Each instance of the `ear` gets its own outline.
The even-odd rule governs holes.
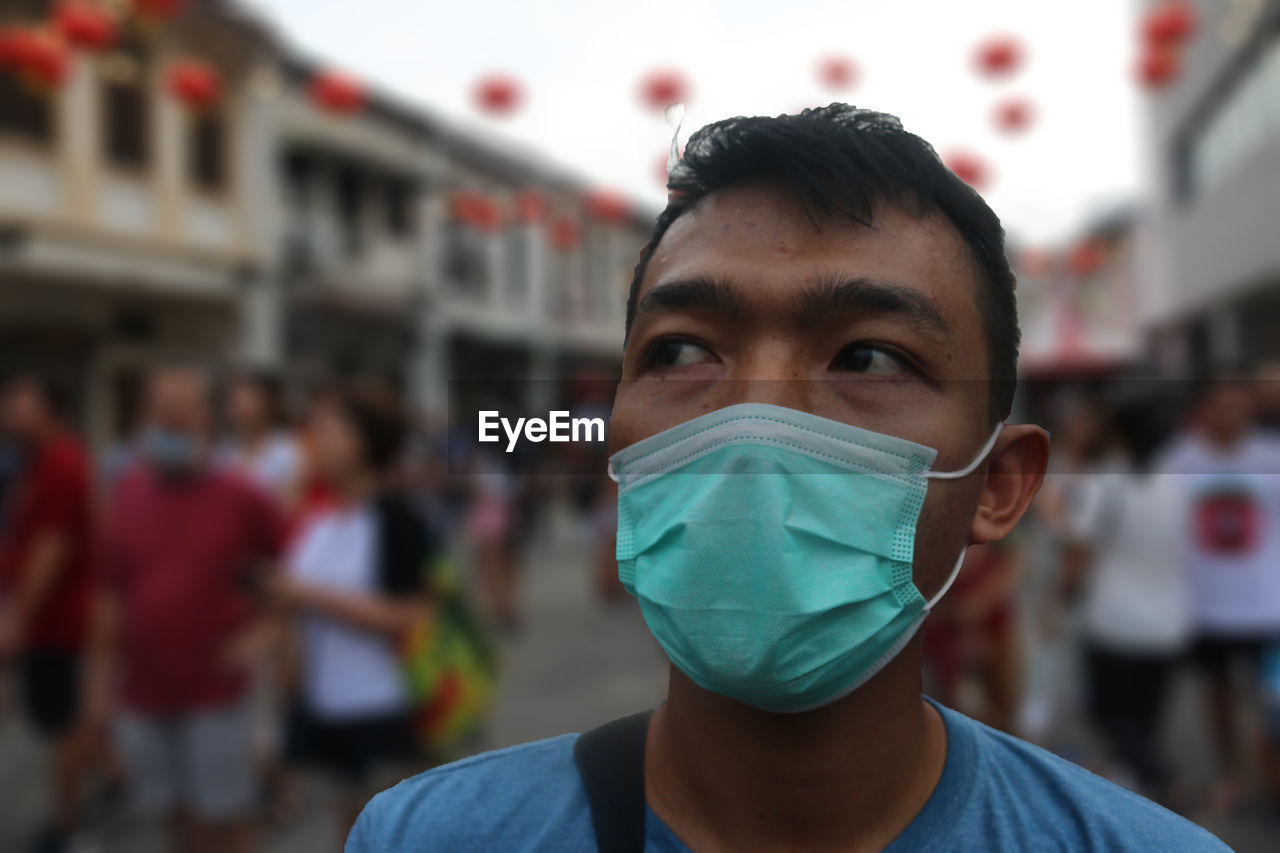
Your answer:
[[[970,544],[983,544],[1001,539],[1010,532],[1028,509],[1044,479],[1050,451],[1050,437],[1043,428],[1033,425],[1005,425],[992,451],[978,506],[971,526]]]

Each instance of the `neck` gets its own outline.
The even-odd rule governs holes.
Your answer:
[[[152,462],[148,462],[157,480],[168,486],[186,486],[200,481],[206,472],[204,460],[200,459],[189,466],[169,468]]]
[[[43,424],[39,429],[32,432],[27,441],[27,445],[35,450],[39,450],[57,437],[62,431],[60,425],[55,423]]]
[[[1227,451],[1235,449],[1243,440],[1245,435],[1245,431],[1206,431],[1205,436],[1209,444],[1217,449]]]
[[[242,446],[251,451],[257,449],[268,437],[270,430],[265,426],[259,426],[255,425],[241,428],[239,431],[239,440]]]
[[[882,672],[848,696],[828,706],[800,714],[771,714],[701,689],[673,667],[667,703],[654,714],[646,750],[646,796],[652,809],[694,850],[881,850],[903,831],[927,801],[941,776],[946,754],[945,724],[920,695],[920,640],[916,639]]]
[[[374,496],[378,487],[378,481],[374,475],[366,473],[357,473],[348,476],[336,485],[335,491],[338,502],[345,506],[356,506],[366,502]]]

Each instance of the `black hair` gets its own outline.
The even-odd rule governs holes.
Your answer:
[[[392,396],[372,387],[359,385],[337,391],[333,398],[333,403],[340,414],[354,429],[360,444],[363,461],[377,473],[384,473],[390,470],[399,459],[408,434],[407,421],[400,407]]]
[[[948,220],[968,247],[980,277],[979,298],[989,358],[989,410],[994,421],[1008,417],[1014,395],[1019,342],[1014,275],[1005,252],[1004,231],[997,216],[978,193],[949,170],[926,141],[904,130],[897,117],[838,103],[790,115],[728,118],[703,127],[689,138],[682,158],[671,171],[668,184],[669,198],[636,265],[627,304],[626,332],[629,336],[645,269],[669,226],[704,197],[729,186],[750,181],[775,181],[798,193],[812,213],[824,217],[840,215],[870,227],[877,206],[891,205],[923,217],[938,212]]]
[[[1244,365],[1232,362],[1205,366],[1194,375],[1189,396],[1193,404],[1202,403],[1221,389],[1246,385],[1253,379],[1250,373]]]
[[[266,369],[246,369],[232,374],[226,386],[228,391],[238,386],[252,387],[262,398],[266,411],[267,422],[272,426],[279,426],[285,422],[284,401],[284,384],[278,375]]]
[[[1129,457],[1135,471],[1143,473],[1149,472],[1153,458],[1164,442],[1161,427],[1162,413],[1157,401],[1144,399],[1127,402],[1117,406],[1108,413],[1106,426],[1109,439],[1120,444]]]

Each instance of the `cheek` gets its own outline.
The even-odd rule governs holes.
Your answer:
[[[608,450],[611,456],[651,433],[646,432],[648,426],[645,406],[632,395],[619,388],[610,417],[608,435]]]
[[[248,419],[255,419],[260,417],[262,413],[262,407],[256,399],[248,398],[242,398],[239,402],[238,410],[241,417]]]
[[[341,428],[335,425],[327,425],[316,432],[316,450],[324,466],[331,471],[349,467],[354,455],[354,443],[351,437]]]
[[[916,586],[928,597],[944,583],[962,550],[969,543],[969,533],[978,500],[979,484],[932,482],[917,524],[913,567]]]

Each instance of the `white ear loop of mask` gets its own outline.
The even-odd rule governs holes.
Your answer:
[[[982,463],[990,453],[1001,433],[1004,423],[996,425],[983,447],[977,455],[968,465],[961,469],[947,472],[929,471],[925,472],[923,476],[930,479],[960,479],[973,473]]]
[[[1000,431],[1005,424],[996,424],[996,428],[991,431],[991,435],[973,460],[958,471],[925,471],[924,476],[936,480],[958,480],[973,473],[996,445],[996,439],[1000,437]],[[960,575],[960,570],[964,565],[964,557],[969,551],[969,546],[960,549],[960,556],[942,588],[924,603],[924,612],[929,612],[939,603]]]
[[[962,550],[948,578],[941,588],[927,601],[923,608],[925,612],[929,612],[937,604],[950,588],[957,578],[964,563],[967,553],[968,545]]]
[[[994,446],[1002,430],[1003,423],[996,426],[978,455],[965,467],[956,471],[944,472],[925,472],[924,477],[934,479],[960,479],[974,472],[990,453]],[[967,552],[968,545],[962,550],[948,578],[941,588],[924,604],[924,611],[928,612],[939,602],[956,580],[962,568]]]

